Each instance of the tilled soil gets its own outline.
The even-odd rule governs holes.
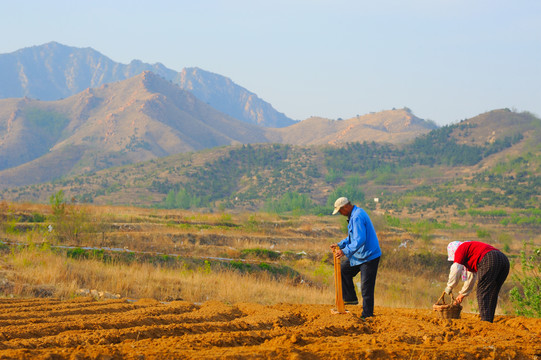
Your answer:
[[[430,309],[400,309],[376,307],[376,316],[367,320],[361,319],[361,306],[349,306],[347,314],[331,314],[332,305],[312,305],[280,304],[267,306],[250,303],[231,305],[218,302],[195,304],[181,301],[162,303],[150,299],[131,302],[124,299],[103,301],[96,301],[91,298],[80,298],[67,301],[36,299],[0,299],[0,359],[274,359],[526,359],[541,359],[541,320],[507,316],[497,316],[494,324],[481,322],[476,314],[462,314],[462,318],[454,320],[442,319]]]

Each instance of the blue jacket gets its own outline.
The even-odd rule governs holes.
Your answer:
[[[381,251],[376,233],[372,223],[367,213],[362,209],[354,205],[349,219],[348,228],[348,237],[339,242],[338,245],[350,262],[350,265],[353,266],[361,264],[377,258],[381,256]]]

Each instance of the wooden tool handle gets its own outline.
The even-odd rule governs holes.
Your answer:
[[[336,257],[336,248],[333,249],[334,269],[335,292],[335,301],[338,313],[345,313],[345,307],[342,295],[342,291],[341,270],[340,259]]]

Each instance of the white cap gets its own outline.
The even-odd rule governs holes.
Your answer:
[[[349,200],[345,197],[341,197],[337,199],[334,204],[334,210],[332,214],[333,215],[334,215],[339,212],[340,208],[349,203]]]

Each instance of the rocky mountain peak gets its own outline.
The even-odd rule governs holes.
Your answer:
[[[88,88],[96,88],[108,83],[125,80],[146,71],[150,71],[192,93],[202,101],[209,104],[218,110],[242,121],[267,127],[280,127],[290,125],[295,122],[276,110],[269,104],[224,76],[208,72],[198,68],[187,68],[179,72],[166,68],[162,63],[148,64],[138,60],[133,60],[127,65],[115,62],[92,48],[77,48],[64,45],[54,41],[42,45],[21,49],[9,54],[0,54],[0,98],[18,98],[26,96],[36,99],[47,100],[57,100],[74,95]]]

